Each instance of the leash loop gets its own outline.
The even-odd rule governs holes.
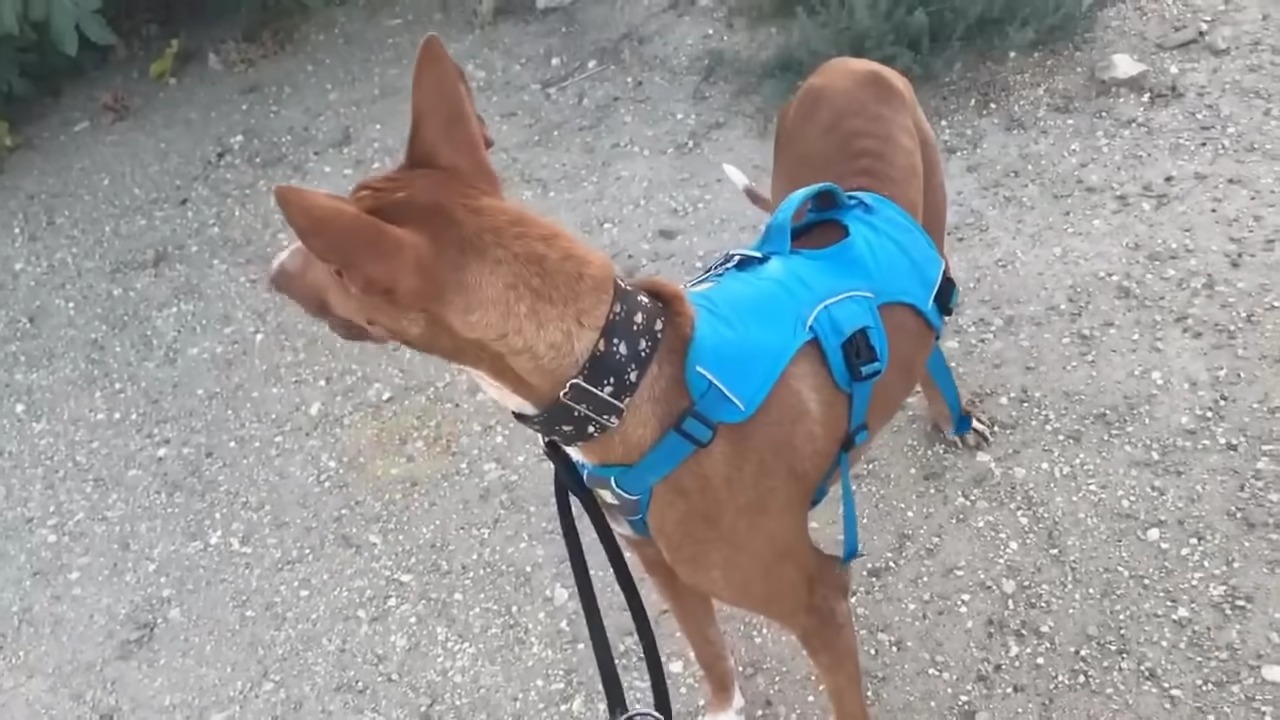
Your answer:
[[[634,578],[616,537],[594,492],[587,487],[580,471],[562,447],[553,440],[543,439],[543,451],[554,467],[555,495],[558,517],[575,584],[605,697],[610,720],[669,720],[673,717],[669,692],[654,632]],[[651,685],[654,709],[629,710],[621,680],[590,573],[585,552],[570,501],[570,495],[577,499],[591,523],[604,551],[632,619],[643,654]]]

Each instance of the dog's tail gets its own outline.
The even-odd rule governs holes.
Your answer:
[[[768,196],[756,188],[745,174],[739,168],[727,163],[722,163],[722,169],[731,181],[746,197],[753,205],[762,210],[767,214],[772,214],[774,209],[772,201]]]

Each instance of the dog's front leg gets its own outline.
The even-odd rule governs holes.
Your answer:
[[[849,576],[846,568],[840,565],[839,559],[814,547],[816,561],[803,614],[785,622],[796,636],[818,672],[832,706],[834,720],[870,720],[860,663],[858,641],[849,598]]]
[[[687,584],[677,576],[655,543],[650,540],[627,537],[626,541],[648,575],[659,589],[687,640],[702,672],[706,697],[706,709],[705,720],[743,720],[744,699],[738,687],[734,665],[716,616],[711,597]]]

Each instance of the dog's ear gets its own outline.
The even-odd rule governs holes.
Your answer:
[[[500,193],[500,184],[487,156],[488,135],[475,110],[469,86],[461,69],[449,55],[440,37],[432,32],[420,43],[413,76],[412,87],[410,135],[404,163],[411,168],[435,168],[457,173],[478,187]]]
[[[409,286],[415,268],[422,268],[429,246],[404,230],[363,212],[348,199],[338,195],[281,184],[274,189],[275,202],[300,241],[317,259],[333,268],[335,275],[349,283],[356,291],[365,296],[393,299],[399,291]]]

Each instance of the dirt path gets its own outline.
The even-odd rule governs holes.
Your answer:
[[[345,191],[354,176],[394,159],[406,130],[408,64],[420,35],[437,28],[470,67],[501,170],[521,196],[612,252],[625,269],[685,276],[718,251],[750,241],[761,219],[718,174],[726,159],[765,179],[769,146],[718,72],[704,79],[709,50],[743,43],[702,7],[681,16],[646,5],[579,0],[574,9],[467,38],[409,2],[324,16],[292,52],[243,76],[195,68],[161,92],[124,80],[136,111],[125,123],[84,127],[110,77],[71,95],[0,174],[0,323],[0,666],[0,718],[147,719],[604,717],[553,514],[548,475],[533,441],[452,371],[407,353],[342,345],[263,288],[263,270],[285,238],[267,188],[284,180]],[[1280,218],[1276,170],[1280,160],[1280,24],[1255,0],[1222,10],[1151,3],[1108,11],[1100,38],[1080,55],[1018,62],[927,93],[949,156],[954,258],[964,297],[949,351],[1002,426],[996,447],[976,457],[930,446],[914,407],[877,446],[861,477],[862,528],[869,557],[855,567],[856,607],[877,718],[1275,718],[1280,691],[1260,668],[1280,663]],[[798,646],[769,627],[728,613],[752,716],[818,718],[824,709]],[[1132,52],[1163,77],[1177,64],[1180,95],[1095,94],[1091,64],[1111,51]],[[1215,55],[1203,44],[1160,52],[1155,39],[1203,14],[1233,28],[1230,52]],[[696,717],[696,671],[666,614],[658,619],[682,717]],[[609,611],[630,669],[641,668],[619,601]],[[592,61],[608,68],[551,94],[537,87],[582,73]],[[824,542],[837,543],[834,506],[814,516]]]

